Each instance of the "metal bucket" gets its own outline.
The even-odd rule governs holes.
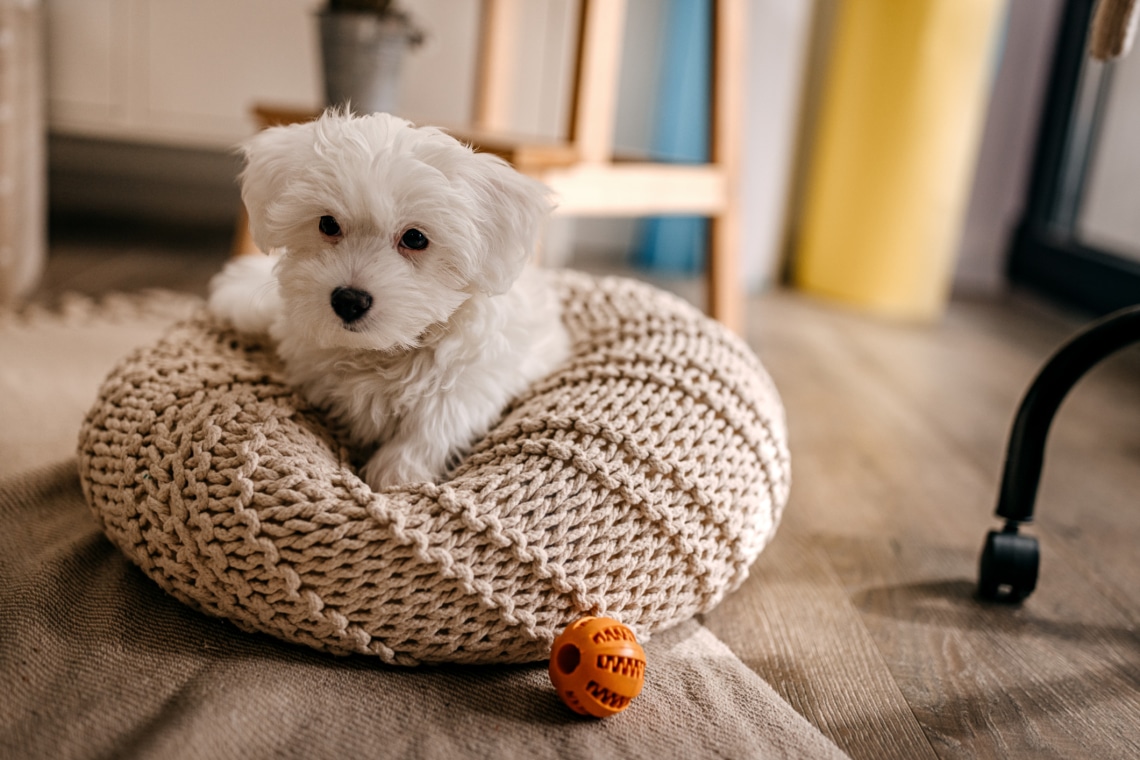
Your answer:
[[[318,14],[320,28],[326,104],[330,106],[349,105],[356,114],[396,111],[399,98],[400,74],[404,55],[411,46],[419,42],[419,36],[402,17],[381,17],[370,13],[324,12]]]

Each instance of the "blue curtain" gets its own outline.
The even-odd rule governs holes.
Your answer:
[[[680,163],[703,163],[709,161],[710,96],[712,25],[711,0],[668,0],[662,60],[659,69],[657,109],[651,154],[655,160]],[[642,220],[634,256],[635,263],[658,273],[671,274],[692,274],[703,270],[708,238],[708,218],[689,216],[666,216]]]

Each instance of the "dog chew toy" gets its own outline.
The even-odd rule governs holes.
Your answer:
[[[583,617],[570,625],[555,639],[552,648],[549,670],[551,680],[562,701],[576,713],[604,718],[624,710],[641,691],[644,683],[646,661],[644,651],[628,627],[611,618]]]

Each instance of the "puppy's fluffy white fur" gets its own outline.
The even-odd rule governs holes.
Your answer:
[[[546,287],[541,273],[526,267],[551,206],[544,186],[521,175],[495,156],[476,153],[438,129],[417,127],[385,113],[359,117],[331,111],[314,122],[265,130],[246,143],[242,191],[255,243],[276,256],[245,255],[230,262],[211,284],[209,309],[246,333],[268,332],[285,367],[288,381],[363,448],[378,446],[361,473],[373,490],[419,480],[439,480],[457,457],[490,428],[510,400],[564,361],[569,349],[557,299]],[[334,308],[334,290],[356,293],[356,306]]]

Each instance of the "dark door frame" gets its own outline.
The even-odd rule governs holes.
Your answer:
[[[1087,156],[1094,150],[1097,121],[1111,77],[1105,75],[1092,85],[1100,88],[1094,96],[1091,113],[1079,113],[1082,81],[1090,65],[1087,50],[1087,36],[1096,0],[1067,0],[1060,22],[1053,63],[1038,134],[1034,163],[1025,210],[1012,238],[1007,273],[1013,284],[1022,285],[1071,306],[1100,315],[1140,302],[1140,262],[1082,243],[1077,237],[1072,218],[1063,210],[1064,195],[1076,193],[1078,208]],[[1072,150],[1083,152],[1074,163]],[[1074,164],[1080,176],[1073,178]],[[1140,177],[1136,191],[1140,197]]]

